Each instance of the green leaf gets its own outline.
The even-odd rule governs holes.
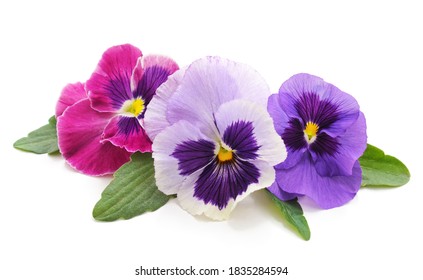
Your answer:
[[[270,192],[266,191],[270,196],[272,200],[277,207],[281,214],[284,219],[297,230],[301,237],[305,240],[309,240],[311,233],[306,219],[303,215],[303,211],[301,207],[296,198],[292,200],[286,201],[282,201],[275,196]]]
[[[100,200],[98,201],[93,210],[93,216],[96,220],[103,221],[114,221],[120,219],[129,219],[139,215],[147,211],[155,211],[167,203],[170,197],[159,191],[156,185],[154,175],[154,162],[151,153],[136,153],[131,156],[131,161],[120,167],[115,173],[113,179],[103,192]]]
[[[56,119],[54,115],[49,119],[49,123],[29,133],[27,137],[24,137],[18,140],[14,144],[14,148],[21,150],[38,154],[43,154],[47,153],[49,154],[58,153],[59,151],[57,140]]]
[[[373,146],[368,144],[364,153],[359,160],[362,170],[362,187],[397,187],[406,184],[410,178],[410,173],[406,166],[399,160],[394,157],[387,155],[381,150]]]

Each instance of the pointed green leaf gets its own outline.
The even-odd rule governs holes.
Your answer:
[[[27,137],[24,137],[18,140],[14,144],[14,148],[21,150],[38,154],[44,154],[46,153],[51,154],[59,152],[58,144],[57,141],[56,120],[55,116],[53,116],[49,119],[49,123],[29,133]]]
[[[381,150],[373,146],[368,144],[367,148],[361,158],[359,159],[362,170],[362,187],[397,187],[406,184],[410,178],[410,173],[406,166],[399,160],[394,157],[387,155]]]
[[[116,171],[113,179],[103,192],[100,200],[98,201],[93,210],[93,216],[96,220],[103,221],[114,221],[120,219],[129,219],[148,211],[155,211],[167,203],[170,197],[159,191],[156,185],[154,175],[154,162],[151,153],[136,153],[131,156],[131,161],[125,164]]]
[[[297,199],[286,201],[282,201],[275,196],[270,192],[266,191],[270,196],[275,205],[276,205],[282,216],[287,222],[297,230],[301,237],[305,240],[309,240],[311,233],[306,219],[303,214],[303,211],[300,204],[298,203]]]

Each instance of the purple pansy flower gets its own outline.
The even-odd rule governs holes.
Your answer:
[[[151,152],[151,142],[144,130],[144,117],[147,107],[159,85],[166,81],[167,77],[178,69],[178,65],[168,57],[154,55],[144,56],[138,48],[128,44],[111,47],[103,55],[95,71],[85,85],[80,83],[68,85],[63,91],[56,108],[56,115],[58,119],[58,143],[61,152],[69,164],[81,172],[91,175],[100,175],[112,173],[129,160],[131,154],[136,151]]]
[[[203,214],[214,219],[226,219],[237,203],[253,191],[267,187],[274,181],[275,175],[273,166],[281,162],[286,156],[283,142],[274,130],[272,120],[266,110],[266,104],[270,92],[266,83],[260,75],[248,66],[217,57],[208,57],[196,61],[187,68],[176,72],[163,84],[158,88],[157,93],[150,104],[145,118],[146,132],[153,141],[153,155],[155,162],[155,177],[158,188],[166,194],[176,194],[181,206],[193,215]]]
[[[286,200],[303,195],[309,197],[321,207],[327,209],[343,205],[352,199],[360,188],[361,180],[361,170],[358,159],[365,150],[367,141],[365,117],[359,109],[359,105],[353,97],[318,77],[307,74],[297,74],[292,77],[282,84],[278,94],[270,96],[268,104],[268,110],[274,121],[276,131],[284,140],[288,153],[287,160],[276,166],[276,180],[269,190],[281,199]]]

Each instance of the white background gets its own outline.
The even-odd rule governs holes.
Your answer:
[[[120,1],[112,2],[6,1],[0,3],[0,144],[1,183],[0,202],[0,279],[163,279],[135,276],[134,270],[140,266],[218,268],[222,270],[232,266],[288,266],[289,275],[281,277],[249,277],[249,279],[422,279],[423,242],[422,217],[423,182],[421,178],[422,116],[421,102],[423,73],[422,10],[416,1],[351,1],[345,3],[322,1]],[[146,53],[168,54],[183,66],[204,55],[218,55],[249,64],[263,75],[274,92],[293,74],[305,72],[320,76],[356,97],[367,119],[368,141],[402,160],[410,169],[413,178],[406,186],[394,189],[362,189],[352,202],[340,208],[324,211],[305,201],[304,210],[312,232],[311,241],[304,242],[284,223],[263,193],[255,193],[237,207],[228,221],[216,223],[184,213],[174,200],[157,211],[128,220],[109,223],[95,222],[90,213],[110,179],[90,177],[75,172],[58,156],[36,155],[13,150],[13,142],[46,122],[54,112],[55,104],[62,88],[69,82],[84,81],[89,78],[102,54],[109,46],[130,42]],[[228,276],[202,278],[198,276],[189,279],[224,279]]]

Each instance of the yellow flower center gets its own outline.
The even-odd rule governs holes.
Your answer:
[[[309,143],[314,141],[316,137],[317,133],[319,129],[319,126],[316,124],[312,122],[307,122],[306,125],[306,127],[304,131],[304,134]]]
[[[138,98],[131,100],[127,100],[123,105],[121,111],[124,115],[133,116],[138,117],[143,111],[145,107],[144,104],[144,100],[140,98]]]
[[[227,150],[221,146],[218,153],[218,158],[220,162],[224,162],[227,161],[232,160],[233,156],[233,152],[231,150]]]

